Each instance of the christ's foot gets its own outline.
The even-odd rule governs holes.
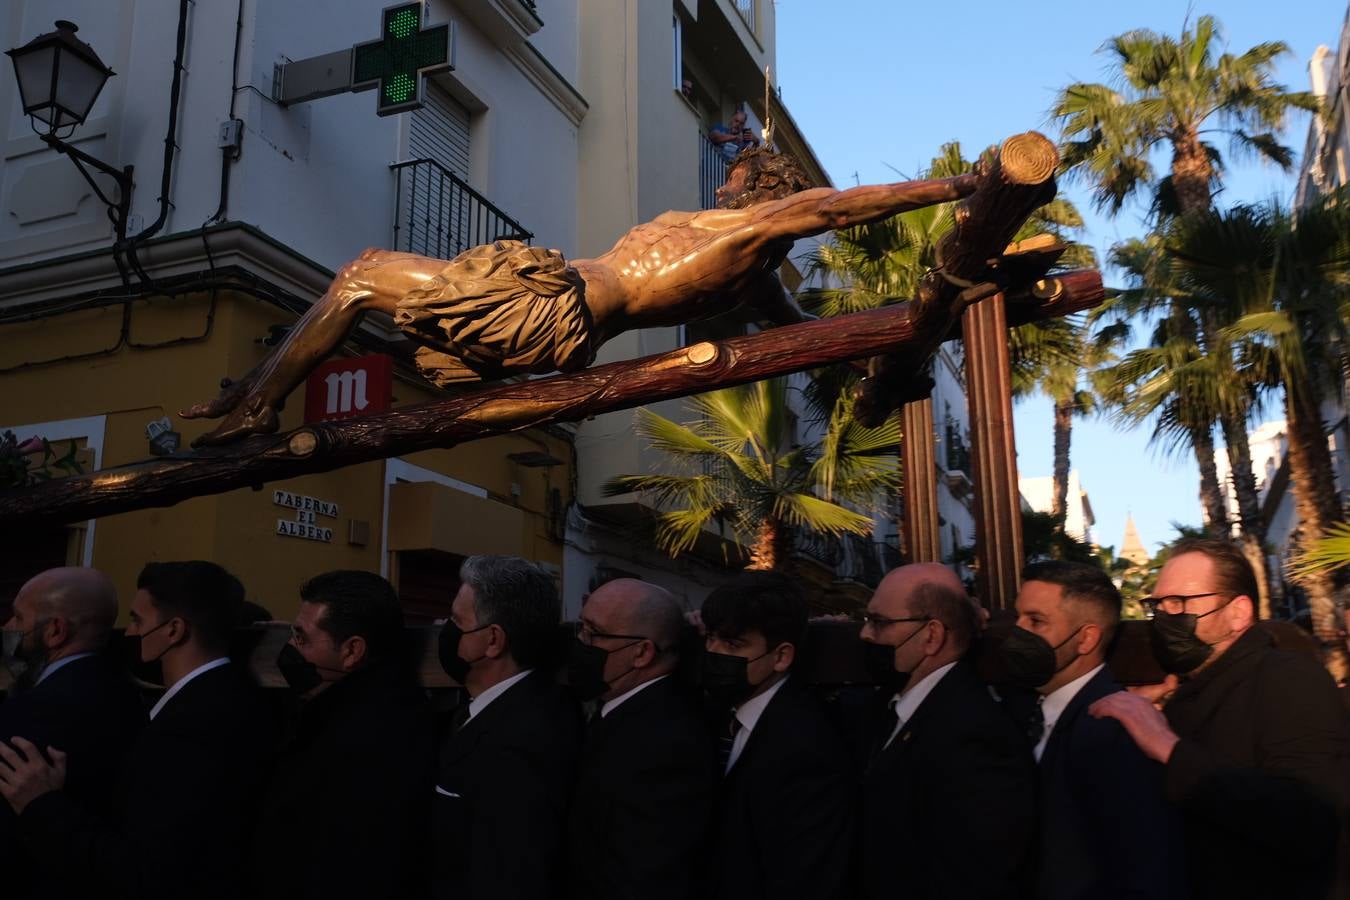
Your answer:
[[[252,378],[246,377],[237,382],[222,377],[220,394],[214,399],[197,404],[179,411],[179,416],[185,419],[208,418],[219,418],[235,408],[251,387]]]
[[[276,410],[262,394],[251,394],[242,402],[238,402],[217,428],[195,439],[192,443],[193,447],[213,446],[234,442],[250,435],[275,433],[279,427],[279,418]]]

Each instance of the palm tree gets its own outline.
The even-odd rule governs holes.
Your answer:
[[[1293,216],[1273,204],[1237,207],[1227,212],[1194,217],[1176,228],[1167,245],[1179,286],[1205,304],[1229,306],[1232,323],[1223,330],[1227,340],[1246,343],[1241,361],[1253,380],[1281,390],[1286,420],[1290,481],[1305,545],[1319,541],[1344,520],[1321,415],[1322,401],[1339,388],[1350,309],[1350,218],[1345,197],[1335,193]],[[1347,665],[1336,614],[1336,593],[1350,585],[1350,571],[1304,571],[1297,576],[1309,596],[1313,629],[1334,660],[1334,674],[1344,675]]]
[[[1256,406],[1257,386],[1238,376],[1232,343],[1218,326],[1225,312],[1177,286],[1171,257],[1166,251],[1164,237],[1157,235],[1124,242],[1112,249],[1112,263],[1125,272],[1132,288],[1121,292],[1096,314],[1100,318],[1166,313],[1154,328],[1152,345],[1131,355],[1125,364],[1102,372],[1120,421],[1135,425],[1157,414],[1154,439],[1173,452],[1189,446],[1197,461],[1201,477],[1201,499],[1210,533],[1226,536],[1231,528],[1217,473],[1213,434],[1216,421],[1222,428],[1237,507],[1237,521],[1244,552],[1259,575],[1261,610],[1268,614],[1271,590],[1264,551],[1266,525],[1261,515],[1246,428]],[[1201,310],[1213,312],[1209,341],[1201,339]],[[1120,322],[1103,330],[1123,328]]]
[[[1292,151],[1277,138],[1290,109],[1319,110],[1321,101],[1311,93],[1290,91],[1272,79],[1277,60],[1291,51],[1284,42],[1265,42],[1239,54],[1215,52],[1221,39],[1221,24],[1213,16],[1200,16],[1193,30],[1184,27],[1179,39],[1147,30],[1134,30],[1111,38],[1103,45],[1120,90],[1101,83],[1073,83],[1060,92],[1052,112],[1062,125],[1064,142],[1061,151],[1066,171],[1080,174],[1092,184],[1097,205],[1115,215],[1137,191],[1149,191],[1155,212],[1185,214],[1210,209],[1213,191],[1224,168],[1224,157],[1208,136],[1227,134],[1233,152],[1254,154],[1289,171],[1293,158]],[[1169,174],[1158,180],[1150,158],[1160,148],[1172,153]]]
[[[1290,110],[1319,111],[1321,101],[1311,93],[1290,91],[1272,79],[1276,61],[1290,51],[1284,42],[1264,42],[1240,54],[1217,53],[1222,26],[1213,16],[1200,16],[1193,30],[1184,26],[1179,39],[1147,30],[1134,30],[1111,38],[1103,46],[1121,90],[1099,83],[1075,83],[1063,89],[1051,110],[1062,125],[1064,169],[1086,179],[1094,188],[1095,205],[1116,215],[1130,197],[1146,190],[1158,218],[1207,212],[1224,168],[1224,157],[1209,136],[1227,134],[1233,153],[1254,155],[1290,170],[1294,155],[1277,137]],[[1248,407],[1232,401],[1215,412],[1226,441],[1245,535],[1250,535],[1259,518],[1246,433]],[[1212,432],[1201,434],[1202,423],[1196,417],[1191,440],[1202,475],[1202,495],[1211,524],[1226,522],[1214,473]],[[1215,356],[1220,372],[1232,367],[1231,350],[1219,335],[1221,323],[1211,308],[1200,312],[1198,323],[1204,353]],[[1150,161],[1156,150],[1171,150],[1169,174],[1159,180]]]
[[[778,378],[696,396],[687,401],[694,418],[687,424],[678,424],[645,409],[638,411],[637,430],[656,448],[666,452],[677,471],[643,475],[621,475],[607,482],[604,489],[609,496],[636,491],[649,494],[658,506],[657,545],[673,556],[692,548],[708,527],[729,528],[749,545],[749,569],[773,569],[785,565],[793,531],[801,528],[837,537],[847,534],[870,535],[874,522],[866,512],[876,507],[880,498],[899,486],[898,446],[901,434],[895,416],[878,428],[864,428],[852,417],[852,395],[842,392],[833,408],[821,441],[803,446],[794,443],[794,417],[788,401],[788,379]]]
[[[1073,419],[1093,415],[1098,409],[1097,396],[1091,388],[1091,374],[1115,358],[1110,346],[1093,340],[1085,322],[1068,318],[1046,321],[1033,328],[1025,326],[1014,330],[1010,336],[1012,363],[1012,386],[1014,398],[1026,397],[1039,392],[1050,398],[1053,404],[1054,435],[1053,492],[1051,514],[1056,520],[1058,530],[1062,531],[1066,514]]]

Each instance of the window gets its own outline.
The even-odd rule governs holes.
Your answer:
[[[675,91],[681,91],[683,77],[682,38],[682,24],[679,15],[672,15],[673,31],[673,75],[672,85]]]

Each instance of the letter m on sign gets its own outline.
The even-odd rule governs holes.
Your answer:
[[[373,354],[361,357],[333,359],[317,367],[310,375],[306,383],[305,410],[305,423],[348,418],[388,411],[392,396],[392,359],[385,354]]]

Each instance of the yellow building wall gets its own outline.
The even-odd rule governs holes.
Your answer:
[[[214,395],[222,376],[241,377],[271,350],[258,342],[273,324],[292,324],[295,316],[265,301],[235,292],[220,292],[213,311],[209,295],[134,301],[123,340],[123,306],[71,312],[37,321],[0,327],[0,428],[105,415],[102,468],[148,459],[147,424],[168,415],[185,445],[213,425],[179,419],[176,410]],[[140,568],[148,561],[200,558],[216,561],[242,578],[249,598],[281,618],[290,618],[298,605],[298,587],[310,576],[339,567],[380,571],[386,463],[381,460],[222,494],[185,500],[171,507],[141,510],[97,520],[92,563],[114,578],[125,611]],[[566,441],[538,430],[410,455],[405,461],[485,489],[490,501],[519,510],[525,526],[505,544],[521,556],[561,566],[563,546],[549,535],[550,490],[559,489],[564,506],[570,499],[572,451]],[[316,517],[315,524],[333,529],[331,543],[277,535],[277,519],[295,520],[295,510],[274,504],[275,489],[338,504],[338,518]],[[395,406],[435,399],[435,392],[396,374]],[[508,453],[546,451],[564,464],[548,468],[527,468],[508,460]],[[281,417],[283,430],[303,424],[304,385],[290,396]],[[351,521],[368,523],[365,546],[348,543]],[[153,349],[137,349],[187,336],[202,339]]]

